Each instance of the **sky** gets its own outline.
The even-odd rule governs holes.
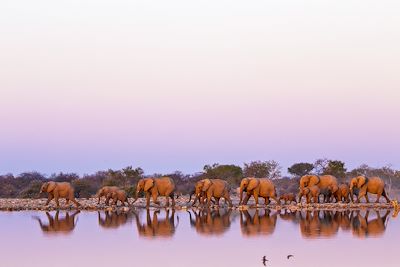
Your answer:
[[[200,172],[205,164],[220,163],[241,164],[254,160],[277,160],[285,169],[295,162],[310,162],[323,157],[345,161],[349,169],[365,163],[376,167],[391,164],[399,169],[400,133],[399,115],[400,83],[400,2],[384,0],[311,1],[285,0],[255,1],[175,0],[108,1],[100,0],[2,0],[0,4],[0,173],[18,173],[35,170],[47,174],[63,171],[83,174],[111,168],[118,169],[129,165],[142,167],[146,173],[165,173],[180,170],[186,173]]]

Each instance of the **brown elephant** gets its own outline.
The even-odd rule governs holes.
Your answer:
[[[153,218],[151,218],[149,208],[146,211],[146,224],[141,223],[140,217],[137,213],[133,213],[136,219],[136,223],[139,236],[147,238],[169,238],[174,235],[179,223],[179,217],[177,217],[177,225],[175,225],[175,211],[173,208],[170,216],[170,209],[166,209],[165,214],[166,212],[165,219],[159,219],[158,216],[161,210],[155,210],[153,213]]]
[[[208,208],[210,206],[211,198],[215,198],[215,203],[218,207],[220,198],[224,198],[226,203],[227,201],[231,207],[232,206],[232,202],[230,198],[229,190],[229,186],[227,182],[225,180],[217,179],[205,179],[198,181],[195,186],[195,189],[196,199],[199,199],[201,203],[204,195],[206,202]]]
[[[105,186],[98,190],[97,194],[96,192],[96,196],[98,199],[98,204],[100,204],[100,201],[102,197],[106,197],[106,199],[105,204],[108,205],[111,198],[111,193],[116,191],[120,189],[116,186]]]
[[[352,229],[353,235],[360,238],[375,237],[381,236],[385,232],[388,220],[388,216],[391,212],[388,209],[382,218],[379,211],[375,211],[377,216],[375,219],[369,220],[369,215],[370,211],[367,209],[365,216],[361,215],[360,211],[357,211],[357,215],[352,218]]]
[[[324,194],[324,202],[328,202],[330,198],[330,194],[334,194],[338,189],[338,183],[336,177],[335,177],[331,175],[324,175],[320,176],[314,175],[306,175],[301,177],[300,182],[300,187],[301,189],[306,187],[317,186],[321,189],[320,190],[321,194]]]
[[[98,222],[101,227],[108,229],[114,229],[118,228],[123,225],[124,225],[128,222],[130,217],[128,213],[113,211],[104,211],[104,219],[101,215],[99,210],[98,212]]]
[[[285,193],[287,194],[282,194],[279,198],[279,202],[280,204],[282,199],[284,201],[283,204],[286,204],[288,201],[290,205],[293,201],[294,202],[297,204],[297,203],[296,199],[295,194],[291,193]]]
[[[300,231],[303,237],[312,239],[316,238],[325,237],[331,237],[337,234],[339,227],[339,223],[334,217],[333,213],[330,211],[320,211],[314,210],[316,211],[306,211],[305,218],[302,212],[300,212]]]
[[[345,210],[347,211],[335,211],[333,215],[333,219],[338,223],[340,228],[344,231],[347,231],[351,229],[351,220],[353,215],[353,211]]]
[[[240,211],[240,221],[241,231],[243,236],[250,237],[262,235],[268,236],[273,234],[275,230],[278,215],[275,211],[271,216],[271,212],[269,209],[265,209],[263,214],[259,214],[259,210],[257,208],[253,216],[250,215],[249,211],[246,210]]]
[[[319,195],[321,194],[320,189],[318,186],[315,185],[313,186],[301,188],[299,190],[298,199],[299,197],[298,203],[301,203],[302,197],[305,196],[306,196],[306,203],[309,204],[310,204],[311,199],[313,199],[314,203],[319,203]]]
[[[379,177],[374,177],[368,178],[364,176],[359,176],[351,179],[350,186],[350,191],[351,199],[353,199],[353,188],[358,188],[359,190],[358,196],[357,199],[357,203],[360,203],[360,199],[364,196],[368,204],[369,202],[368,193],[377,195],[376,203],[379,203],[379,200],[382,195],[386,200],[389,204],[390,200],[385,190],[385,184],[383,180]]]
[[[46,192],[48,193],[48,199],[45,205],[47,206],[52,199],[54,198],[58,209],[59,207],[59,198],[66,198],[66,202],[67,206],[70,200],[77,206],[75,207],[79,207],[80,205],[75,199],[74,194],[74,190],[70,183],[66,182],[57,182],[51,181],[49,182],[45,182],[42,186],[39,194]]]
[[[255,205],[258,206],[258,198],[261,197],[265,199],[265,204],[269,204],[270,198],[274,199],[276,203],[279,203],[276,191],[275,186],[271,180],[267,178],[259,178],[249,177],[241,180],[240,187],[240,204],[246,205],[250,197],[253,196],[255,200]],[[243,192],[247,192],[245,197],[243,200]]]
[[[214,235],[216,236],[224,234],[231,226],[231,220],[230,216],[232,211],[231,209],[218,209],[216,210],[204,209],[197,212],[193,211],[194,215],[195,215],[195,219],[192,218],[192,213],[188,210],[190,221],[191,227],[195,228],[197,233],[201,235]]]
[[[344,202],[349,203],[351,198],[350,197],[350,189],[348,184],[347,183],[343,183],[338,186],[338,190],[334,193],[334,196],[337,202],[341,201]]]
[[[48,220],[48,224],[44,224],[40,218],[36,216],[32,217],[37,220],[39,223],[41,230],[46,234],[67,234],[71,233],[74,229],[76,225],[77,220],[75,220],[75,218],[80,212],[81,211],[77,211],[70,215],[67,211],[64,218],[60,218],[59,215],[59,211],[56,211],[54,218],[49,212],[45,212]]]
[[[136,196],[132,204],[137,200],[140,192],[144,191],[146,198],[146,208],[149,208],[150,204],[150,197],[152,197],[154,203],[160,205],[160,202],[157,200],[158,196],[165,196],[166,200],[166,206],[169,207],[169,198],[173,199],[172,200],[172,206],[175,206],[175,201],[174,197],[175,185],[174,181],[169,177],[164,177],[160,178],[146,178],[142,179],[137,183],[136,192]]]
[[[130,205],[126,192],[123,190],[119,190],[121,189],[114,191],[108,194],[107,197],[108,198],[110,197],[113,201],[113,205],[117,205],[118,200],[119,201],[121,202],[124,207],[126,201],[128,207]]]

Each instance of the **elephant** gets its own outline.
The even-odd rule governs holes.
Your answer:
[[[107,197],[107,198],[111,197],[109,198],[113,199],[113,205],[117,205],[117,202],[120,201],[124,207],[125,205],[125,201],[128,205],[128,206],[130,205],[126,192],[123,190],[119,190],[121,189],[114,191],[108,194]]]
[[[128,213],[113,211],[112,212],[108,211],[104,211],[104,219],[101,215],[99,210],[98,212],[98,222],[101,227],[108,229],[115,229],[120,227],[121,226],[126,224],[129,220],[129,215]]]
[[[215,198],[215,203],[218,207],[220,198],[224,198],[226,203],[227,201],[231,207],[232,206],[232,202],[230,198],[229,189],[229,185],[225,180],[217,179],[204,179],[199,181],[195,185],[195,193],[196,197],[193,204],[194,205],[198,199],[202,205],[203,203],[203,199],[206,198],[207,207],[210,207],[211,198]]]
[[[288,193],[281,195],[279,198],[279,202],[280,204],[282,199],[283,200],[285,205],[288,201],[290,205],[292,203],[290,202],[295,202],[297,205],[297,202],[294,194],[292,193]]]
[[[78,207],[81,206],[75,199],[74,194],[74,190],[70,183],[66,182],[57,182],[52,181],[48,182],[45,182],[41,187],[39,194],[43,194],[41,193],[46,192],[48,193],[48,199],[45,205],[47,206],[52,199],[54,198],[57,206],[58,209],[59,207],[59,198],[65,198],[66,200],[66,204],[68,204],[70,200]]]
[[[343,183],[338,186],[338,190],[334,193],[334,196],[336,200],[336,202],[342,201],[348,203],[349,203],[351,198],[350,197],[350,189],[348,184],[344,183]]]
[[[133,212],[134,217],[135,216],[137,228],[139,236],[147,238],[157,238],[159,237],[164,238],[168,238],[172,237],[175,233],[175,231],[179,224],[179,218],[177,215],[177,225],[175,225],[175,211],[176,210],[172,209],[172,213],[173,214],[169,215],[171,209],[166,209],[165,219],[160,220],[158,217],[160,210],[155,210],[153,213],[153,218],[151,218],[149,209],[146,209],[146,224],[141,223],[139,215],[135,212]]]
[[[357,215],[352,219],[352,229],[353,235],[360,238],[371,237],[376,237],[380,236],[385,232],[388,220],[388,216],[391,212],[388,209],[382,218],[379,211],[375,211],[377,216],[375,219],[369,220],[369,215],[370,211],[367,209],[365,216],[361,216],[360,211],[357,211]]]
[[[193,211],[195,216],[194,220],[190,211],[188,211],[190,220],[191,227],[195,228],[197,233],[201,235],[212,235],[216,236],[224,234],[231,226],[231,218],[230,218],[232,211],[231,209],[218,209],[216,210],[204,209],[197,212]]]
[[[357,199],[357,203],[360,203],[360,199],[364,196],[368,204],[369,202],[368,193],[377,195],[376,203],[379,203],[379,200],[382,195],[386,200],[388,204],[390,201],[384,187],[385,187],[385,184],[383,180],[379,177],[374,177],[368,178],[364,176],[358,176],[353,178],[352,177],[350,184],[350,188],[351,200],[353,197],[353,188],[357,188],[359,189],[359,193]]]
[[[136,202],[138,198],[140,192],[144,191],[146,196],[146,208],[148,209],[150,205],[150,197],[152,197],[154,203],[159,205],[161,203],[156,199],[160,196],[166,196],[166,206],[169,207],[169,198],[173,199],[172,200],[172,206],[175,206],[175,201],[174,197],[175,185],[174,181],[169,177],[163,177],[159,178],[145,178],[140,180],[137,184],[136,191],[136,195],[134,200],[132,204]]]
[[[315,185],[319,187],[321,192],[321,193],[325,195],[324,200],[325,203],[329,200],[330,196],[329,191],[332,195],[333,194],[338,190],[338,183],[336,177],[335,177],[331,175],[324,175],[320,176],[314,175],[305,175],[301,177],[300,182],[300,188],[310,187]]]
[[[336,235],[339,229],[339,222],[335,218],[331,211],[320,211],[314,210],[316,211],[306,211],[305,218],[300,211],[300,231],[303,237],[312,239],[322,237],[330,237]]]
[[[249,215],[251,214],[246,210],[240,211],[240,221],[241,231],[243,236],[250,237],[262,235],[268,236],[273,234],[275,230],[278,215],[275,211],[271,216],[271,212],[269,209],[265,209],[263,215],[259,214],[259,210],[257,208],[253,216]]]
[[[261,197],[265,199],[265,204],[269,204],[270,198],[274,199],[276,203],[279,203],[276,191],[275,186],[270,179],[266,178],[259,178],[249,177],[241,180],[240,187],[240,199],[239,204],[246,205],[250,197],[253,196],[255,200],[255,205],[258,206],[258,198]],[[243,192],[247,192],[245,197],[243,200]]]
[[[63,234],[67,234],[71,233],[74,229],[76,225],[77,221],[75,218],[80,212],[79,210],[70,215],[67,211],[64,218],[59,218],[59,211],[56,211],[54,218],[49,212],[45,212],[48,220],[48,224],[44,224],[39,217],[35,216],[36,217],[32,217],[38,221],[42,231],[46,234],[57,234],[61,233]]]
[[[97,194],[96,192],[96,196],[98,199],[98,204],[100,204],[101,197],[106,197],[106,201],[105,204],[108,205],[111,198],[111,193],[116,191],[120,189],[116,186],[105,186],[98,190]]]
[[[317,186],[315,185],[313,186],[301,188],[299,190],[298,199],[299,197],[298,203],[301,203],[302,197],[305,196],[306,196],[306,203],[309,204],[312,198],[314,201],[314,203],[319,203],[320,188]]]

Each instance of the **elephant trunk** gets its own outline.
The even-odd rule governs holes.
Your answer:
[[[189,197],[189,200],[186,202],[189,203],[191,202],[192,195],[196,192],[192,191],[191,190]]]
[[[133,204],[137,201],[139,193],[139,191],[136,191],[136,195],[135,193],[134,199],[131,205]]]
[[[243,197],[243,193],[244,189],[241,185],[240,190],[240,197],[239,204],[242,204]]]

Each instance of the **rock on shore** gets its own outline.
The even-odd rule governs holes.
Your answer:
[[[269,205],[265,205],[263,203],[255,208],[268,208],[274,210],[288,209],[293,211],[298,210],[337,210],[360,209],[389,209],[393,208],[393,203],[362,203],[358,204],[354,203],[337,203],[315,204],[298,204],[278,205],[273,202]],[[0,199],[0,210],[3,211],[38,210],[56,210],[56,205],[53,199],[47,207],[45,204],[47,200],[45,197],[41,199]],[[97,198],[91,198],[89,199],[76,199],[81,205],[80,210],[112,210],[121,209],[127,211],[132,208],[145,208],[145,199],[143,198],[138,199],[131,207],[115,206],[108,206],[104,204],[104,199],[102,199],[101,203],[97,204]],[[176,204],[175,208],[178,210],[191,208],[191,204],[187,203],[190,197],[186,196],[181,196],[176,200]],[[233,209],[246,210],[244,209],[254,208],[254,201],[249,201],[248,205],[242,206],[238,206],[239,198],[233,195],[232,200],[234,205]],[[69,210],[76,209],[74,205],[70,201],[69,205],[66,205],[65,200],[61,198],[60,203],[60,210]],[[161,207],[165,207],[165,197],[160,197]],[[156,205],[151,202],[151,208],[159,208],[160,206]],[[222,206],[227,206],[222,199],[219,204]],[[130,199],[130,203],[132,203],[133,199]]]

